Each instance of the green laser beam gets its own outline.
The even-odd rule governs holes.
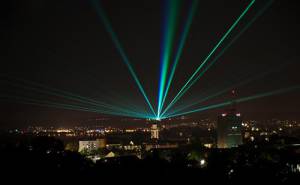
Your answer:
[[[121,116],[132,117],[138,117],[140,116],[134,115],[133,115],[117,112],[105,110],[102,110],[93,108],[89,108],[76,105],[66,104],[53,102],[45,100],[40,100],[31,98],[27,98],[18,96],[13,96],[0,94],[0,98],[12,99],[17,100],[18,103],[28,104],[33,105],[37,105],[47,107],[63,109],[71,110],[84,111],[97,113],[101,113],[105,114]],[[146,118],[144,117],[139,117],[142,118]]]
[[[178,12],[179,6],[179,0],[168,0],[167,3],[167,13],[163,27],[164,26],[165,27],[163,33],[162,55],[161,62],[161,68],[159,85],[158,100],[158,104],[157,117],[160,117],[160,113],[162,108],[162,101],[164,93],[166,81],[167,79],[168,69],[171,57],[172,48],[174,40],[175,35],[175,31],[177,23]]]
[[[91,99],[100,100],[101,100],[105,99],[105,102],[108,104],[114,105],[129,110],[136,112],[140,112],[144,114],[147,114],[148,108],[143,106],[139,106],[139,105],[134,103],[127,97],[125,97],[125,96],[115,92],[116,91],[111,91],[106,88],[105,89],[101,89],[100,92],[98,89],[94,91],[93,92],[91,96],[90,94],[90,98],[92,95],[97,95],[97,97]],[[97,83],[99,79],[98,78],[93,76],[91,73],[86,73],[88,74],[84,75],[90,78],[90,80],[97,81]],[[103,96],[103,94],[106,94],[106,96]]]
[[[257,94],[252,96],[245,97],[234,100],[234,102],[239,103],[246,102],[248,101],[257,99],[266,97],[280,94],[289,92],[300,89],[300,86],[294,86],[288,88],[280,89],[264,93]],[[213,109],[219,108],[230,105],[233,101],[231,100],[229,101],[227,101],[220,103],[212,105],[201,107],[200,108],[189,111],[184,112],[177,114],[172,115],[167,118],[169,118],[183,115],[200,112]]]
[[[110,22],[105,13],[98,0],[91,0],[96,11],[98,15],[101,19],[105,27],[117,49],[128,69],[130,73],[138,87],[145,100],[148,105],[154,116],[156,116],[156,114],[151,103],[150,102],[148,97],[140,81],[131,64],[129,59],[125,53],[125,52],[119,40],[110,23]]]
[[[186,42],[190,28],[192,24],[194,15],[195,15],[198,5],[199,0],[193,0],[193,2],[191,5],[187,19],[182,33],[181,36],[175,57],[171,70],[167,83],[166,88],[161,105],[161,109],[163,109],[165,101],[169,91],[172,81],[174,77],[175,72],[180,58],[183,51],[184,46]]]
[[[128,113],[133,113],[133,112],[120,108],[114,106],[108,105],[100,105],[100,104],[89,101],[85,101],[80,98],[75,98],[70,96],[66,96],[58,93],[47,91],[33,87],[24,86],[19,84],[10,84],[10,85],[23,88],[25,89],[32,90],[37,92],[55,96],[60,97],[71,100],[77,101],[79,102],[88,104],[106,108],[113,110],[120,111]]]
[[[136,102],[132,102],[134,101],[129,98],[124,98],[124,95],[120,95],[120,94],[113,92],[108,93],[113,96],[108,99],[109,98],[105,97],[108,101],[108,102],[112,102],[114,105],[114,102],[118,102],[118,104],[119,106],[124,108],[128,110],[130,110],[136,112],[141,112],[143,114],[148,114],[148,113],[144,106],[138,106],[140,105]]]
[[[26,80],[20,79],[18,78],[17,80],[21,81],[24,83],[26,83],[37,86],[38,87],[34,87],[18,84],[10,84],[10,85],[23,88],[30,90],[33,90],[37,92],[45,94],[50,95],[56,96],[71,100],[83,103],[100,107],[104,107],[112,110],[119,111],[136,115],[140,114],[138,113],[133,111],[118,107],[110,105],[109,104],[93,100],[93,99],[88,98],[84,97],[68,92],[53,88],[34,82],[33,82]],[[36,88],[39,87],[47,89],[47,90]]]
[[[198,101],[194,101],[193,103],[187,105],[175,110],[175,111],[168,115],[174,114],[176,114],[176,113],[192,107],[196,105],[204,102],[208,100],[219,96],[237,87],[242,86],[259,79],[264,77],[272,73],[277,71],[283,67],[285,66],[283,65],[279,65],[281,66],[277,66],[275,69],[269,70],[266,72],[264,72],[251,78],[249,78],[243,81],[236,84],[230,86],[224,89],[206,97]],[[166,115],[167,118],[169,116],[167,115]]]
[[[31,81],[16,77],[12,77],[7,75],[0,74],[2,76],[4,76],[10,79],[11,79],[22,82],[23,83],[31,85],[37,87],[32,87],[35,89],[40,88],[42,88],[37,90],[40,90],[42,92],[52,92],[56,93],[52,95],[57,95],[58,92],[58,95],[71,96],[69,97],[77,98],[84,101],[88,102],[92,102],[97,103],[101,105],[108,105],[108,106],[110,105],[104,102],[97,101],[93,99],[86,97],[78,95],[77,94],[66,91],[51,87],[47,86],[43,84]]]
[[[1,94],[0,96],[1,98],[14,99],[18,101],[16,102],[20,102],[22,103],[24,102],[32,104],[36,104],[43,105],[52,106],[56,108],[66,108],[74,110],[92,110],[92,109],[79,106],[75,105],[66,104],[50,102],[51,101],[39,100],[30,98],[26,98],[18,96],[14,96],[4,95]]]
[[[253,5],[255,1],[256,0],[252,0],[246,8],[238,18],[231,26],[223,36],[220,40],[215,46],[204,60],[192,75],[184,85],[173,99],[169,105],[167,107],[170,107],[170,105],[173,105],[176,100],[177,103],[178,99],[178,98],[188,85],[199,72],[202,68],[207,62],[214,53],[227,37],[237,25],[240,21],[250,9]],[[166,112],[164,109],[164,113]],[[166,108],[168,109],[170,108]]]
[[[182,97],[192,85],[194,85],[204,74],[209,68],[215,64],[218,60],[227,50],[228,49],[243,35],[256,20],[268,9],[273,2],[273,0],[269,1],[268,2],[259,12],[258,12],[244,28],[236,35],[214,59],[211,63],[209,63],[206,67],[191,83],[183,90],[181,94],[174,98],[170,104],[167,107],[162,114],[163,115]]]

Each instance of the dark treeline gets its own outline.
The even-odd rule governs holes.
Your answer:
[[[287,145],[283,146],[281,138],[275,138],[273,143],[266,144],[262,142],[258,143],[247,144],[237,148],[225,150],[215,149],[206,149],[202,147],[190,145],[169,151],[153,150],[147,153],[142,160],[134,156],[122,156],[118,157],[101,159],[95,163],[76,152],[66,151],[62,142],[56,138],[46,137],[33,137],[2,135],[0,145],[1,158],[0,156],[1,169],[3,177],[7,177],[12,181],[18,180],[32,182],[42,178],[45,181],[63,179],[69,181],[93,181],[99,179],[110,181],[114,181],[141,182],[137,179],[144,179],[144,181],[155,182],[155,179],[162,179],[166,181],[173,180],[181,180],[185,182],[197,182],[224,183],[228,184],[239,183],[290,183],[300,179],[300,173],[295,171],[300,161],[300,152],[299,148]],[[205,158],[206,165],[200,166],[197,157],[193,157],[194,153]],[[165,157],[167,152],[169,157]]]

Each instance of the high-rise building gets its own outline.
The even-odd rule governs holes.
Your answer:
[[[224,113],[220,116],[218,117],[217,128],[217,144],[218,148],[226,148],[237,147],[237,146],[242,144],[242,139],[241,126],[242,122],[241,117],[239,113],[235,113],[231,112],[229,113]]]
[[[236,109],[234,99],[231,105],[231,106],[231,107],[218,117],[217,126],[217,144],[218,148],[226,148],[237,147],[237,146],[242,144],[242,132],[241,127],[242,129],[242,123],[241,114],[236,112]],[[232,95],[235,96],[235,91],[232,91]]]

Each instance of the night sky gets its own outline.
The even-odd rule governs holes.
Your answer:
[[[0,18],[1,26],[1,66],[0,71],[1,95],[22,96],[49,100],[53,98],[14,86],[16,82],[15,78],[27,80],[112,104],[116,102],[141,108],[147,111],[147,106],[102,22],[90,0],[8,0],[1,3],[1,14]],[[252,81],[240,87],[236,87],[237,97],[243,97],[293,86],[300,85],[299,69],[300,69],[299,57],[300,22],[299,1],[283,0],[275,0],[272,4],[183,97],[177,103],[174,108],[190,103],[219,91],[226,87],[265,72],[272,71],[263,77]],[[165,12],[163,0],[101,0],[101,4],[128,57],[148,95],[151,102],[156,107],[159,80],[163,19]],[[204,0],[199,2],[184,49],[177,68],[167,101],[170,101],[191,75],[250,1],[244,0]],[[0,98],[0,127],[24,126],[30,124],[52,124],[57,123],[66,126],[104,116],[100,114],[28,105],[6,98]],[[238,110],[243,114],[245,119],[268,119],[275,118],[300,120],[300,90],[251,101],[237,105]],[[264,0],[258,1],[223,44],[226,45],[268,1]],[[176,48],[184,22],[187,16],[191,0],[182,0],[179,13],[174,48]],[[196,120],[203,117],[216,118],[223,108],[189,115]],[[203,105],[209,105],[226,100],[230,97],[229,92],[217,98],[208,101]],[[56,101],[64,102],[64,100],[55,97]],[[221,51],[217,50],[216,55]]]

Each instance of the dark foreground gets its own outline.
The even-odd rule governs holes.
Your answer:
[[[65,151],[63,146],[57,139],[51,139],[34,139],[30,144],[19,142],[6,142],[2,140],[0,149],[1,156],[0,158],[2,178],[8,180],[9,184],[16,182],[44,183],[65,181],[68,182],[94,182],[143,183],[178,182],[204,184],[209,183],[235,184],[246,183],[288,184],[300,181],[300,174],[297,170],[297,164],[300,164],[300,150],[296,147],[281,147],[278,145],[272,145],[272,147],[265,145],[246,145],[236,149],[226,150],[210,149],[202,152],[206,160],[204,164],[200,164],[198,160],[185,157],[186,148],[172,151],[169,158],[163,156],[164,151],[160,151],[154,150],[150,152],[141,160],[135,156],[126,156],[102,159],[94,163],[87,159],[77,152]]]

